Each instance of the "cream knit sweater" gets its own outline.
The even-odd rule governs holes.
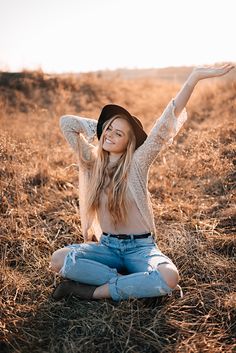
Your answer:
[[[150,194],[148,190],[148,173],[151,165],[154,161],[157,155],[163,146],[171,144],[182,126],[187,119],[187,113],[185,107],[177,119],[174,112],[176,106],[173,98],[167,106],[159,119],[157,120],[145,141],[134,153],[130,168],[127,182],[130,190],[142,217],[144,222],[149,225],[150,232],[156,233],[154,218]],[[65,115],[60,118],[60,125],[63,133],[66,139],[78,156],[78,138],[80,138],[81,145],[84,158],[89,159],[91,150],[95,148],[93,144],[96,134],[97,120],[70,115]],[[78,157],[79,173],[79,193],[80,215],[83,236],[85,241],[91,240],[93,233],[99,241],[102,231],[97,219],[90,220],[86,216],[84,206],[84,201],[86,197],[86,191],[88,187],[88,171],[80,162]]]

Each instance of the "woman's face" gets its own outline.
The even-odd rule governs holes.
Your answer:
[[[130,131],[132,128],[128,122],[127,120],[120,118],[116,118],[115,120],[110,123],[106,130],[104,134],[103,143],[103,149],[110,153],[111,154],[123,154],[125,151],[127,147],[130,136]]]

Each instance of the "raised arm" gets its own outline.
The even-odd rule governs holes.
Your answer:
[[[181,112],[186,105],[196,85],[200,80],[208,78],[215,77],[223,76],[234,68],[234,65],[230,64],[220,65],[206,66],[199,67],[194,68],[192,72],[181,89],[176,96],[174,100],[175,100],[175,114],[177,118]]]
[[[187,113],[185,107],[196,85],[200,80],[212,77],[222,76],[234,68],[234,65],[229,64],[221,66],[213,65],[215,66],[195,67],[192,72],[174,99],[170,101],[161,116],[156,122],[153,127],[144,143],[136,150],[134,156],[142,171],[147,171],[150,166],[164,145],[172,143],[173,139],[178,133],[184,123],[187,119]]]
[[[68,142],[75,152],[78,152],[78,138],[80,134],[84,134],[83,135],[86,139],[88,141],[88,145],[93,139],[96,133],[96,131],[97,121],[92,119],[85,118],[72,115],[65,115],[60,118],[60,127],[62,131],[64,136]]]

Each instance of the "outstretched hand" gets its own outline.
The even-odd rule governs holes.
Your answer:
[[[199,66],[195,67],[189,76],[186,82],[176,96],[174,100],[175,102],[175,114],[178,118],[178,116],[186,105],[193,91],[195,86],[198,82],[198,81],[203,79],[222,76],[226,74],[230,71],[235,68],[235,65],[231,64],[227,64],[221,65],[217,64],[215,65]]]
[[[195,78],[195,79],[199,80],[207,78],[217,77],[222,76],[226,74],[234,68],[235,68],[235,65],[231,64],[227,64],[221,65],[220,66],[216,64],[217,65],[198,66],[193,69],[192,74]]]

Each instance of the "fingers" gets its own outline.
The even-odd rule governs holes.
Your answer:
[[[224,75],[230,71],[235,68],[235,65],[234,65],[230,63],[227,63],[223,65],[216,64],[211,68],[215,73],[216,76],[220,76]]]
[[[226,63],[228,64],[224,64],[223,66],[217,68],[224,69],[230,69],[230,70],[234,68],[236,66],[230,63]]]
[[[229,68],[230,70],[235,68],[235,65],[231,64],[229,64]]]
[[[231,64],[226,64],[228,65],[225,65],[221,68],[225,71],[228,72],[234,68],[235,66]]]
[[[222,64],[217,63],[213,65],[211,65],[197,66],[196,69],[200,69],[217,70],[228,70],[228,69],[230,70],[236,67],[235,66],[235,65],[231,63],[227,63],[222,65]]]
[[[235,65],[231,63],[219,64],[221,63],[216,63],[212,66],[213,65],[206,65],[205,67],[221,68],[231,67],[235,67]]]
[[[216,70],[218,70],[218,76],[221,76],[226,74],[230,71],[235,68],[235,66],[231,64],[226,64],[224,65]]]
[[[233,66],[233,65],[228,63],[228,64],[223,65],[223,67],[228,68],[234,67]]]
[[[226,74],[230,71],[235,68],[235,65],[231,63],[221,64],[217,63],[219,64],[209,65],[199,66],[194,69],[193,73],[197,78],[199,80],[212,77],[217,77],[222,76]]]

